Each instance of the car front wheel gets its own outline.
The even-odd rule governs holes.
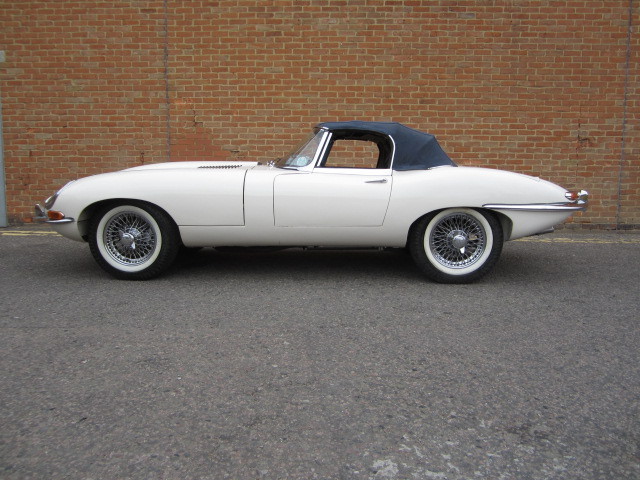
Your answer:
[[[445,210],[428,215],[419,220],[410,233],[409,249],[416,264],[427,277],[439,283],[468,283],[476,280],[488,273],[498,260],[503,247],[503,234],[501,224],[493,214],[466,208],[455,208]]]
[[[133,203],[131,204],[109,205],[99,210],[93,217],[90,224],[89,246],[92,254],[100,267],[116,278],[134,280],[143,280],[155,277],[164,271],[173,263],[180,246],[179,235],[176,226],[166,213],[153,205]]]

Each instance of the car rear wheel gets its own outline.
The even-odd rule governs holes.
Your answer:
[[[92,255],[102,269],[118,279],[143,280],[155,277],[168,268],[173,262],[180,247],[179,234],[174,223],[166,213],[153,205],[133,202],[129,204],[108,205],[99,210],[93,217],[90,224],[89,244]]]
[[[498,260],[503,246],[503,234],[501,224],[493,214],[466,208],[456,208],[445,210],[428,215],[419,220],[410,233],[409,249],[416,264],[427,277],[434,281],[442,283],[468,283],[476,280],[488,273]]]

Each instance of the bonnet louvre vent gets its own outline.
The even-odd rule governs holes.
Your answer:
[[[230,169],[239,168],[242,166],[240,165],[230,165],[214,166],[207,165],[203,166],[199,166],[198,168],[203,169]]]

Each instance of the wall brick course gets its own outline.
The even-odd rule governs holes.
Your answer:
[[[590,211],[574,217],[573,226],[626,228],[640,225],[640,144],[639,1],[608,0],[494,0],[490,2],[439,0],[427,2],[404,0],[320,0],[313,2],[244,0],[202,1],[162,1],[85,1],[5,0],[0,18],[0,49],[6,52],[6,61],[0,64],[0,90],[2,97],[8,211],[13,222],[30,221],[32,205],[72,178],[146,163],[188,160],[268,159],[281,156],[316,122],[332,120],[395,120],[436,134],[446,151],[461,164],[513,170],[546,178],[569,188],[587,188],[593,196]]]

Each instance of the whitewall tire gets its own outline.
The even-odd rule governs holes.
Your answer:
[[[409,248],[416,264],[429,279],[442,283],[468,283],[476,280],[488,273],[497,261],[502,250],[503,236],[501,224],[492,213],[468,208],[453,208],[430,214],[420,219],[410,233]]]
[[[122,279],[140,280],[152,278],[160,274],[172,264],[180,247],[179,235],[176,226],[164,211],[150,204],[132,202],[127,204],[111,205],[104,206],[95,213],[90,223],[89,243],[92,254],[100,267],[115,277]]]

